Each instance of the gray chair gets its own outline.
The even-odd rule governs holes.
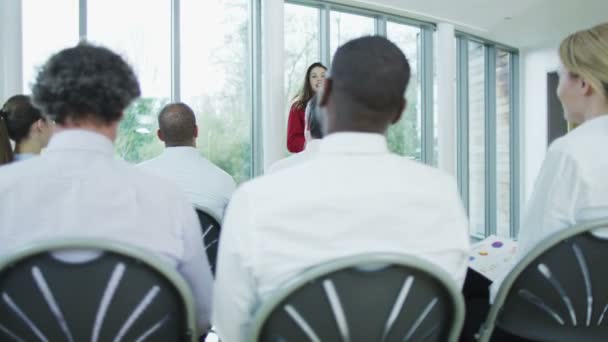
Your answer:
[[[608,228],[608,219],[579,225],[561,232],[544,241],[520,261],[501,285],[488,316],[486,323],[482,325],[479,340],[483,342],[490,341],[495,325],[514,335],[537,341],[608,341],[608,273],[604,264],[608,259],[608,241],[592,234],[593,229]]]
[[[196,211],[199,221],[201,225],[205,249],[211,269],[214,276],[215,274],[215,270],[220,236],[221,226],[219,222],[213,216],[202,210],[197,208]]]
[[[464,316],[464,305],[460,290],[447,273],[426,261],[410,256],[395,254],[365,254],[329,262],[312,268],[287,283],[262,305],[255,315],[251,328],[250,341],[294,342],[303,341],[366,341],[427,341],[448,342],[456,341],[462,327]]]
[[[0,341],[194,341],[198,336],[196,329],[192,295],[188,286],[179,274],[167,264],[148,252],[115,242],[96,239],[64,239],[31,244],[0,261]]]

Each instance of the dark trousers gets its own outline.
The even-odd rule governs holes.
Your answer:
[[[460,342],[476,342],[475,336],[479,331],[481,326],[485,321],[490,310],[489,297],[489,287],[492,282],[472,269],[468,269],[463,289],[463,293],[465,300],[465,311],[466,309],[465,321],[462,333],[461,332]],[[528,342],[532,341],[508,333],[496,327],[491,339],[492,342]]]

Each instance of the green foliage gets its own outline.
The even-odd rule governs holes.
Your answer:
[[[124,116],[119,126],[117,138],[115,144],[115,150],[116,154],[125,160],[132,163],[138,163],[156,156],[162,152],[162,145],[155,134],[158,126],[156,117],[161,107],[167,103],[169,99],[140,98],[125,110]]]
[[[418,86],[415,82],[411,82],[406,95],[408,102],[407,107],[398,123],[390,127],[387,133],[387,137],[389,149],[393,152],[400,155],[410,157],[417,160],[421,160],[421,130],[418,118],[418,107],[417,98]],[[413,79],[416,80],[414,75]]]

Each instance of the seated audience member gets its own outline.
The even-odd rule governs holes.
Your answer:
[[[215,290],[213,320],[221,339],[227,341],[243,341],[247,325],[259,304],[283,283],[307,268],[338,258],[373,252],[410,254],[427,260],[443,268],[459,286],[464,281],[469,248],[468,223],[454,179],[438,170],[389,152],[385,135],[388,127],[398,121],[406,105],[404,96],[410,75],[410,67],[403,53],[387,39],[378,36],[361,38],[348,42],[337,50],[319,102],[325,116],[323,126],[326,134],[321,143],[319,155],[313,160],[249,182],[236,191],[228,208],[220,244]]]
[[[39,110],[32,105],[29,97],[24,95],[17,95],[8,99],[6,103],[0,108],[0,165],[7,163],[26,159],[40,154],[41,150],[48,144],[52,131],[51,124],[44,118]],[[15,143],[14,152],[9,140],[11,140]]]
[[[165,106],[161,111],[158,118],[159,128],[157,134],[159,139],[165,143],[165,149],[161,155],[157,157],[139,164],[141,168],[176,185],[183,190],[195,207],[208,213],[221,223],[225,209],[236,186],[231,176],[202,156],[196,148],[196,139],[198,135],[198,130],[194,113],[190,107],[183,103],[176,103]]]
[[[608,23],[572,34],[563,40],[559,48],[560,65],[557,93],[564,109],[566,121],[579,126],[568,134],[554,141],[548,150],[537,178],[522,222],[518,240],[518,259],[522,258],[544,240],[563,230],[583,222],[608,217],[608,157],[605,153],[605,148],[608,144]],[[473,341],[473,335],[479,328],[489,310],[488,297],[494,296],[498,290],[505,275],[494,282],[491,287],[492,296],[488,292],[488,280],[469,271],[465,288],[465,297],[467,301],[467,320],[463,334],[463,340]],[[515,341],[515,338],[497,330],[495,340]],[[608,236],[607,232],[598,230],[597,235]]]
[[[306,110],[305,123],[305,133],[306,143],[304,151],[290,156],[274,163],[269,169],[267,173],[272,173],[298,164],[302,162],[307,161],[315,157],[319,151],[320,140],[323,136],[320,121],[321,121],[320,114],[317,103],[317,97],[315,94],[308,103]]]
[[[32,101],[47,117],[55,122],[55,131],[43,156],[0,168],[0,254],[7,253],[7,249],[34,241],[67,237],[101,238],[115,240],[155,252],[182,273],[191,288],[196,299],[199,327],[206,330],[209,326],[210,302],[212,292],[212,276],[202,242],[201,228],[191,204],[174,186],[114,158],[114,145],[118,126],[129,103],[140,95],[140,87],[132,68],[118,55],[107,49],[84,43],[61,51],[51,57],[38,73],[33,89]]]

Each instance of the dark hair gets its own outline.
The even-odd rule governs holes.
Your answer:
[[[167,146],[187,146],[191,144],[194,137],[196,129],[196,120],[194,112],[189,106],[184,103],[173,103],[165,106],[160,113],[158,119],[159,128],[163,136],[165,142]]]
[[[12,139],[16,145],[29,136],[32,124],[43,118],[40,110],[33,106],[29,96],[21,95],[15,95],[8,99],[0,110],[0,164],[11,162],[14,158],[14,156],[9,139]]]
[[[308,129],[312,138],[317,139],[322,139],[323,137],[319,107],[317,101],[317,95],[315,95],[309,100],[307,107],[308,109],[306,121],[307,120]]]
[[[401,107],[410,76],[410,66],[404,54],[396,45],[385,38],[378,36],[368,36],[349,41],[338,49],[333,60],[330,79],[333,81],[333,92],[344,98],[352,106],[356,107],[360,113],[393,115]],[[378,120],[374,117],[358,118],[368,121]]]
[[[296,107],[301,109],[305,108],[307,104],[310,100],[315,94],[310,83],[310,76],[314,68],[319,67],[323,68],[324,70],[328,70],[323,64],[319,62],[315,62],[309,66],[306,72],[304,81],[300,90],[297,95],[292,99],[293,103]]]
[[[46,115],[59,124],[64,124],[67,118],[76,121],[86,120],[90,119],[105,124],[117,121],[122,117],[124,109],[136,98],[141,95],[138,81],[132,69],[122,57],[106,48],[92,45],[85,43],[81,43],[74,47],[62,50],[54,55],[47,61],[38,74],[33,89],[33,102]]]

